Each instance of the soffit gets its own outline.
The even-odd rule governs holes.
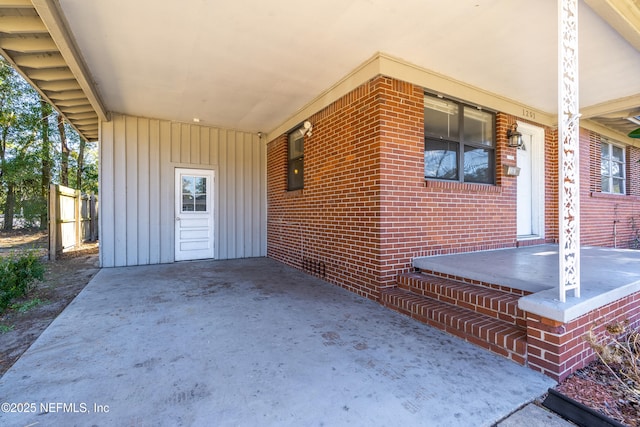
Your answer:
[[[38,90],[43,98],[52,104],[73,127],[87,140],[94,141],[98,139],[98,120],[107,118],[93,87],[81,69],[82,65],[78,61],[73,41],[58,34],[55,42],[52,36],[61,30],[52,26],[56,21],[60,25],[65,26],[56,8],[49,7],[54,3],[44,2],[40,5],[40,13],[45,14],[49,17],[49,26],[45,25],[32,1],[28,0],[0,0],[0,52],[27,81]]]
[[[326,0],[321,5],[290,0],[227,2],[208,1],[190,2],[187,8],[165,0],[33,0],[37,10],[60,8],[69,30],[67,36],[76,47],[75,58],[82,66],[65,70],[54,50],[45,50],[40,62],[52,68],[31,69],[26,58],[18,58],[42,92],[78,91],[70,83],[78,73],[94,93],[99,89],[105,104],[89,100],[95,111],[115,111],[126,114],[187,122],[197,118],[204,124],[254,132],[278,129],[341,79],[345,80],[376,52],[384,52],[436,75],[448,78],[553,117],[557,115],[557,1],[471,0],[448,2],[436,0],[406,0],[397,3],[384,0]],[[580,34],[580,101],[583,118],[597,121],[623,137],[629,122],[624,115],[640,108],[640,55],[633,40],[638,26],[614,23],[611,9],[624,10],[617,15],[636,14],[639,0],[604,0],[616,6],[602,11],[595,0],[579,1]],[[75,108],[73,99],[57,99],[52,100],[59,108]],[[50,17],[43,16],[47,28],[60,29],[66,25],[50,25]],[[65,34],[52,32],[57,46]],[[2,4],[29,2],[4,0]],[[43,72],[55,80],[43,80]],[[70,55],[60,52],[67,63]],[[428,89],[442,90],[446,85]],[[608,120],[617,113],[616,121]]]

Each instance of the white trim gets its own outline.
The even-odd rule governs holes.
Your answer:
[[[525,145],[525,149],[529,151],[531,155],[532,181],[531,195],[532,203],[532,235],[517,236],[517,240],[537,239],[545,237],[545,214],[546,188],[545,181],[546,177],[545,164],[545,133],[544,128],[520,121],[517,121],[518,131],[524,134],[532,135],[531,143]]]
[[[174,215],[174,257],[175,261],[215,258],[215,225],[216,221],[215,214],[217,203],[215,203],[216,194],[215,191],[215,171],[211,169],[201,169],[185,168],[175,167],[174,190],[175,194]],[[181,224],[188,216],[197,216],[207,216],[208,222],[206,231],[207,233],[206,237],[211,249],[204,249],[191,252],[192,256],[183,257],[184,252],[181,248],[181,241],[178,234],[179,228],[179,220]],[[186,212],[182,211],[182,199],[179,195],[182,191],[181,178],[183,175],[194,176],[202,176],[207,178],[206,199],[206,211],[201,213],[195,212]],[[200,237],[195,239],[196,242],[201,241]],[[190,239],[188,237],[185,241],[189,243]]]
[[[623,191],[622,193],[618,193],[611,191],[604,191],[602,188],[602,183],[600,186],[601,192],[604,194],[623,195],[627,195],[627,190],[626,186],[627,182],[627,178],[626,169],[627,165],[626,152],[626,147],[622,144],[614,142],[607,138],[601,137],[600,140],[600,146],[603,144],[607,144],[609,147],[609,154],[611,157],[611,147],[614,146],[622,150],[623,157],[622,160],[622,169]],[[606,175],[609,179],[610,188],[613,188],[613,175]],[[602,179],[602,168],[601,170],[600,176]],[[608,171],[611,173],[611,170]],[[609,161],[611,162],[611,158]],[[601,147],[600,150],[601,153]],[[602,163],[602,157],[601,160]]]
[[[536,121],[542,125],[553,126],[557,124],[556,116],[523,104],[508,98],[457,80],[384,53],[378,52],[354,70],[299,110],[277,127],[269,131],[266,139],[266,143],[286,133],[292,128],[368,81],[380,75],[386,76],[417,85],[433,93],[446,95],[450,98],[464,99],[466,104],[473,105],[480,105],[486,108],[520,117],[527,111],[530,115],[535,116]]]
[[[567,323],[579,317],[598,309],[618,300],[640,291],[640,280],[626,285],[603,291],[586,289],[581,298],[573,296],[567,296],[565,301],[558,300],[558,290],[554,288],[535,293],[522,297],[518,301],[518,307],[523,311],[563,323]]]
[[[559,296],[561,302],[565,302],[567,292],[573,290],[573,296],[580,299],[580,188],[579,157],[579,87],[578,0],[559,0],[558,5],[559,34],[558,41],[558,96],[559,125],[558,129],[559,161],[559,255],[560,265]]]

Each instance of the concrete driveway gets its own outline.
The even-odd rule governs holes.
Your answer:
[[[153,266],[103,269],[6,374],[0,381],[0,425],[89,426],[314,426],[489,426],[545,392],[554,382],[547,377],[405,317],[337,287],[267,258],[241,260],[192,262]]]

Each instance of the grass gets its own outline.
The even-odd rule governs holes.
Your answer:
[[[20,313],[24,313],[35,307],[48,303],[45,299],[44,301],[38,298],[35,298],[21,303],[15,303],[10,306],[10,308],[19,312]]]
[[[4,334],[10,332],[14,329],[15,325],[8,326],[6,325],[0,325],[0,334]]]

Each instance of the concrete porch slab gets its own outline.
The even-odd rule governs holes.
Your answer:
[[[365,425],[489,426],[545,392],[555,382],[549,378],[361,298],[342,289],[266,258],[242,260],[191,262],[155,266],[103,269],[0,380],[1,401],[21,405],[20,413],[0,412],[0,425],[84,425],[187,426],[230,425],[234,426]]]
[[[519,306],[524,310],[565,323],[597,308],[636,292],[640,290],[640,251],[636,250],[595,247],[581,247],[581,298],[568,297],[566,303],[560,303],[558,292],[559,272],[558,245],[543,245],[447,255],[415,258],[413,262],[414,267],[505,286],[533,293],[520,299]]]

